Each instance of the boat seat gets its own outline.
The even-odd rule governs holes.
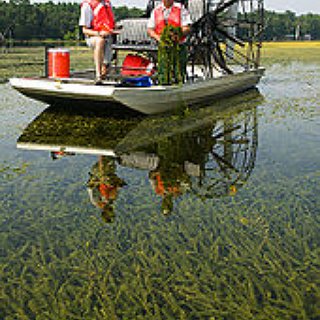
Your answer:
[[[133,44],[113,44],[112,47],[114,50],[119,51],[124,50],[122,51],[127,51],[144,52],[156,52],[158,49],[157,45],[153,45]]]
[[[117,40],[114,46],[115,49],[120,49],[124,48],[124,50],[132,47],[134,49],[140,49],[144,48],[147,49],[148,47],[152,48],[156,47],[156,42],[148,36],[147,31],[147,24],[148,18],[135,18],[133,19],[125,19],[118,22],[118,24],[122,27],[121,31],[119,35],[117,35]]]

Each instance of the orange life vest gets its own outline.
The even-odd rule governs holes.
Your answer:
[[[163,6],[161,5],[156,8],[155,9],[154,13],[155,27],[154,31],[159,35],[161,34],[163,30],[166,25],[170,25],[174,27],[181,27],[181,11],[182,5],[183,4],[174,2],[171,8],[171,9],[167,22],[164,18],[163,11]],[[185,41],[186,37],[182,37],[179,42],[182,43]]]
[[[159,35],[161,34],[166,25],[171,25],[175,27],[181,27],[181,4],[179,3],[174,3],[171,8],[167,23],[166,20],[165,22],[163,11],[163,6],[161,5],[156,8],[155,9],[154,13],[155,19],[155,32]]]
[[[91,23],[91,26],[93,30],[98,31],[106,31],[113,30],[115,26],[115,21],[110,1],[109,0],[105,0],[104,3],[100,2],[97,0],[84,0],[81,5],[85,3],[89,4],[92,10],[93,14],[93,19]]]

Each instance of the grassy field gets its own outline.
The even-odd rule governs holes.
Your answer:
[[[5,82],[9,78],[14,76],[18,77],[23,76],[39,76],[44,75],[44,71],[45,51],[44,47],[15,47],[5,53],[1,52],[0,55],[0,82]],[[91,51],[86,47],[70,47],[71,65],[71,70],[80,69],[92,68],[93,63]]]
[[[286,62],[295,61],[299,61],[320,62],[320,41],[302,41],[300,42],[294,41],[290,42],[271,42],[263,43],[262,56],[262,63],[267,65],[271,63]]]
[[[44,74],[44,47],[15,47],[6,52],[0,51],[0,82],[5,82],[9,78],[14,76],[18,77],[23,76],[39,76]],[[262,55],[262,64],[269,65],[275,63],[280,63],[294,61],[320,61],[320,41],[310,41],[308,42],[269,42],[263,44]],[[74,70],[93,68],[92,52],[86,47],[78,46],[80,47],[70,47],[71,63],[71,69]]]

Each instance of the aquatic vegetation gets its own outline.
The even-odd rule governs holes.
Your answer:
[[[1,191],[0,208],[0,319],[251,319],[298,319],[315,320],[320,317],[320,242],[319,234],[320,218],[319,95],[306,92],[304,78],[288,74],[288,65],[271,67],[260,87],[265,99],[234,98],[225,103],[217,103],[215,112],[210,108],[150,119],[95,117],[95,113],[73,113],[66,110],[50,109],[27,127],[28,123],[46,106],[21,99],[7,86],[0,85],[0,118],[8,126],[0,128]],[[90,172],[97,162],[97,156],[76,155],[52,161],[48,152],[15,150],[16,141],[25,129],[20,141],[57,142],[63,138],[65,143],[84,145],[89,141],[92,148],[113,148],[117,146],[122,150],[136,150],[147,144],[147,151],[155,151],[158,140],[162,142],[160,151],[173,161],[180,151],[172,138],[189,134],[191,139],[200,141],[199,135],[193,135],[199,125],[207,128],[208,124],[221,123],[231,118],[235,125],[242,119],[252,119],[253,114],[256,120],[256,158],[248,179],[240,186],[233,184],[228,187],[224,196],[208,198],[200,197],[195,193],[186,192],[173,199],[172,214],[163,216],[161,212],[161,201],[150,185],[148,170],[116,164],[116,175],[126,182],[115,201],[115,222],[105,225],[98,211],[90,202],[86,188]],[[318,71],[313,75],[308,64],[298,64],[297,72],[307,76],[313,90],[317,89]],[[247,140],[238,138],[236,148],[245,148]],[[197,149],[191,148],[193,154],[203,154]],[[220,148],[228,146],[221,139]],[[235,105],[224,111],[224,107]],[[274,88],[281,85],[279,92]]]
[[[263,43],[262,50],[262,64],[270,65],[276,63],[287,64],[293,61],[298,61],[306,63],[319,63],[319,56],[320,42],[316,41],[291,41],[293,42],[287,41],[289,42],[271,42]]]
[[[22,163],[20,167],[14,166],[16,167],[11,167],[7,165],[0,165],[0,176],[2,176],[5,178],[3,179],[14,178],[16,175],[25,174],[29,165],[28,163]]]
[[[319,223],[318,216],[314,209],[320,207],[316,195],[319,191],[319,173],[314,176],[302,177],[288,181],[261,184],[254,180],[246,188],[246,199],[237,196],[232,204],[228,199],[205,204],[190,196],[181,201],[170,221],[159,219],[152,203],[141,206],[141,200],[150,197],[143,183],[134,187],[134,196],[121,198],[122,205],[118,207],[117,224],[107,230],[98,220],[90,218],[89,209],[83,200],[70,210],[67,204],[71,196],[60,199],[58,204],[53,205],[61,190],[53,190],[49,211],[38,201],[36,211],[29,202],[24,208],[25,215],[31,216],[8,221],[2,230],[11,228],[4,239],[6,260],[2,260],[1,271],[2,291],[0,313],[30,318],[45,314],[51,319],[65,317],[102,319],[107,314],[113,318],[154,317],[158,319],[167,318],[213,317],[231,319],[237,314],[237,319],[267,319],[288,318],[315,319],[319,312],[319,246],[317,234]],[[17,221],[27,219],[33,223],[22,231],[17,228]],[[292,198],[291,191],[300,194],[299,198]],[[304,186],[302,196],[300,191],[301,181]],[[274,205],[269,203],[273,197]],[[16,283],[20,288],[14,289]]]
[[[171,25],[167,25],[161,33],[161,37],[158,48],[158,78],[159,84],[182,84],[185,76],[185,68],[187,56],[186,48],[182,45],[180,45],[178,39],[180,39],[182,35],[182,31],[181,27],[175,27]]]

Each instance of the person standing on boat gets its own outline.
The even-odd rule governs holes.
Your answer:
[[[190,26],[192,23],[190,15],[188,11],[183,4],[182,4],[173,0],[162,0],[162,2],[157,6],[152,11],[147,25],[148,35],[153,38],[158,42],[160,42],[162,32],[166,25],[171,25],[175,27],[181,27],[182,31],[182,39],[173,39],[181,43],[184,41],[185,37],[190,31]],[[176,37],[176,34],[171,36]]]
[[[106,76],[112,57],[112,35],[116,32],[114,31],[115,25],[115,21],[111,5],[110,0],[83,0],[81,7],[81,11],[79,23],[86,38],[86,42],[89,47],[93,49],[96,77],[95,84],[99,85]]]
[[[190,31],[191,20],[190,15],[184,5],[173,0],[162,0],[162,2],[157,6],[153,10],[148,21],[147,29],[148,35],[158,42],[158,57],[157,61],[158,67],[158,80],[159,84],[169,85],[174,83],[181,84],[184,82],[186,72],[187,54],[187,49],[185,43],[186,36]]]

